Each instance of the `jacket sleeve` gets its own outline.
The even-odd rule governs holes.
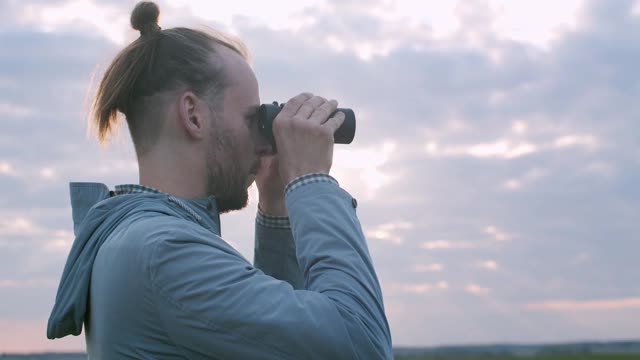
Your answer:
[[[262,271],[266,274],[280,280],[286,281],[291,284],[294,289],[302,289],[303,280],[296,255],[295,244],[288,217],[272,216],[263,213],[259,208],[256,215],[255,230],[254,266]]]
[[[212,239],[204,232],[191,234],[183,230],[180,236],[157,243],[151,255],[150,280],[156,294],[156,306],[169,336],[189,359],[223,358],[262,359],[392,359],[392,347],[389,327],[384,312],[381,291],[349,193],[331,182],[308,183],[286,193],[286,202],[290,217],[299,265],[303,275],[303,289],[296,290],[291,283],[277,279],[252,266],[238,253],[220,239]]]

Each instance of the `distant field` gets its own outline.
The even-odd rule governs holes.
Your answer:
[[[425,356],[396,356],[393,360],[640,360],[640,353],[636,354],[563,354],[551,355],[529,356],[469,356],[441,355]],[[24,355],[4,354],[0,353],[0,360],[78,360],[87,358],[87,354],[36,354]]]
[[[397,356],[393,360],[452,360],[456,359],[465,360],[640,360],[640,354],[576,354],[572,355],[568,354],[559,354],[557,355],[544,355],[527,357],[523,356],[462,356],[458,357],[452,356]]]

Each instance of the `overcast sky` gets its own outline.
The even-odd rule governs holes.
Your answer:
[[[640,1],[433,1],[347,0],[226,2],[159,0],[162,27],[205,25],[236,34],[249,46],[263,102],[283,101],[305,90],[336,99],[357,113],[358,129],[353,145],[336,145],[332,174],[359,202],[358,213],[383,290],[394,346],[513,342],[526,343],[640,338],[640,104]],[[46,340],[46,323],[73,236],[68,187],[69,181],[97,181],[112,186],[138,181],[136,160],[126,127],[108,147],[100,147],[87,128],[88,105],[96,82],[117,51],[137,37],[127,22],[135,2],[79,0],[2,0],[0,8],[0,351],[84,350],[84,336],[53,341]],[[223,237],[251,261],[257,192],[253,186],[248,209],[222,216]]]

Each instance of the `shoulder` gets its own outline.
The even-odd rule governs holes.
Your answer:
[[[152,258],[165,256],[169,253],[174,253],[183,248],[189,252],[194,251],[219,252],[227,253],[236,256],[242,256],[231,246],[219,236],[197,223],[177,216],[173,216],[166,214],[150,212],[133,219],[127,224],[126,237],[133,241],[139,242],[142,246],[148,250]],[[183,251],[178,251],[178,253],[183,253]]]
[[[122,224],[127,237],[133,237],[137,239],[145,239],[144,243],[148,244],[160,242],[165,240],[182,238],[183,239],[192,239],[217,237],[216,235],[196,222],[184,218],[170,212],[160,211],[152,210],[142,210],[133,214]]]
[[[234,248],[221,238],[198,224],[182,219],[171,219],[167,221],[157,221],[160,219],[147,219],[137,227],[143,230],[152,229],[146,236],[150,239],[147,248],[149,268],[152,286],[166,296],[174,299],[181,298],[174,293],[188,294],[197,289],[192,288],[198,283],[204,289],[209,289],[211,285],[228,277],[224,275],[233,269],[244,268],[251,265],[247,259]]]

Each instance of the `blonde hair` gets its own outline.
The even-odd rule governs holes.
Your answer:
[[[212,64],[211,56],[216,54],[215,45],[222,45],[238,53],[245,61],[249,61],[248,51],[241,41],[230,36],[214,30],[206,31],[180,27],[163,30],[158,26],[159,8],[154,2],[138,2],[131,15],[131,26],[141,32],[141,36],[118,53],[105,72],[97,89],[92,108],[91,120],[97,128],[99,142],[104,143],[116,124],[119,112],[125,116],[138,156],[143,155],[157,139],[162,125],[152,121],[158,116],[150,116],[161,107],[162,94],[186,88],[198,96],[207,97],[212,108],[219,106],[220,96],[228,84],[223,70],[220,64]]]

